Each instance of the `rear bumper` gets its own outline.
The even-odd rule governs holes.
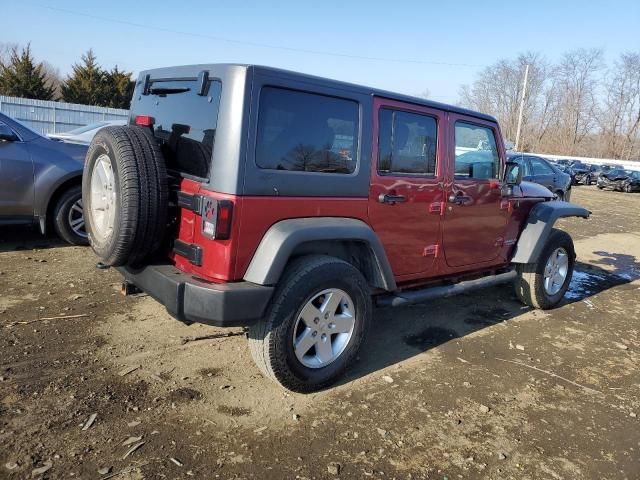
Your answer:
[[[129,281],[164,305],[171,315],[181,321],[202,323],[221,327],[242,326],[250,325],[262,317],[272,296],[273,287],[259,285],[248,282],[240,282],[217,284],[196,279],[184,273],[172,265],[149,265],[141,269],[132,269],[128,267],[118,267],[117,270]]]

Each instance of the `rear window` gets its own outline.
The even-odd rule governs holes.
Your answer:
[[[152,80],[148,95],[140,95],[135,103],[131,118],[133,123],[137,115],[148,115],[154,118],[153,132],[160,145],[168,169],[183,174],[200,178],[208,178],[216,132],[222,84],[217,80],[210,80],[203,90],[204,95],[199,95],[200,85],[196,78],[192,79],[166,80]]]
[[[264,169],[349,174],[355,171],[357,162],[359,106],[357,102],[328,96],[272,87],[264,87],[261,92],[256,149],[256,162],[259,167]]]

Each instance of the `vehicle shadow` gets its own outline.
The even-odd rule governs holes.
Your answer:
[[[2,226],[0,229],[0,253],[25,250],[25,251],[32,250],[66,247],[71,246],[56,236],[52,233],[45,236],[41,234],[37,227],[25,226]]]
[[[427,303],[395,308],[380,308],[375,310],[370,334],[360,353],[359,360],[339,383],[344,384],[404,361],[453,340],[470,335],[485,328],[501,324],[532,309],[519,302],[511,284],[504,285],[454,297],[433,300]],[[559,308],[572,303],[584,301],[606,290],[626,284],[640,278],[640,264],[633,255],[600,252],[593,252],[603,258],[593,263],[602,265],[606,268],[577,261],[573,278],[564,300]]]

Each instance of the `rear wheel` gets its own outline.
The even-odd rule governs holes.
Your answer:
[[[249,329],[249,344],[253,359],[263,374],[290,390],[298,392],[312,392],[323,388],[335,382],[354,360],[365,338],[369,326],[372,308],[369,288],[362,274],[350,264],[332,257],[316,255],[302,257],[294,261],[286,271],[275,294],[267,315]]]
[[[67,242],[73,245],[89,245],[85,224],[81,187],[77,186],[69,189],[58,200],[54,210],[54,226],[58,235]]]
[[[524,304],[541,309],[550,309],[557,305],[564,296],[570,284],[573,272],[575,260],[575,252],[572,239],[569,234],[561,230],[553,229],[537,261],[529,264],[518,264],[517,269],[518,276],[515,286],[517,296]]]

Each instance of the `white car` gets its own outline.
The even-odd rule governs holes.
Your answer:
[[[63,141],[69,143],[73,143],[89,145],[96,133],[102,128],[109,126],[118,126],[127,124],[127,119],[121,119],[117,120],[108,120],[90,124],[85,126],[74,129],[70,131],[61,133],[47,134],[47,136],[51,139]]]

